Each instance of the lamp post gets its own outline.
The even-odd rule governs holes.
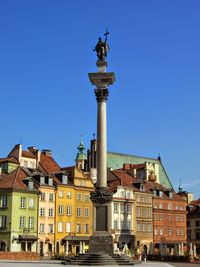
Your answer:
[[[25,251],[27,251],[27,243],[28,235],[30,232],[31,231],[27,228],[25,228],[24,227],[23,232],[25,235]]]

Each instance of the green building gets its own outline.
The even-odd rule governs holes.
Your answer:
[[[16,159],[11,157],[11,158],[0,159],[0,251],[10,251],[14,252],[21,251],[31,251],[36,252],[37,236],[37,217],[38,197],[38,193],[34,186],[32,179],[29,176],[25,169],[20,167],[19,163]]]

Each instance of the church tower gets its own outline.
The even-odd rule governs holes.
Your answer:
[[[85,148],[82,138],[81,139],[79,146],[77,148],[78,150],[76,158],[76,167],[78,167],[78,168],[83,170],[85,169],[85,165],[86,157]]]

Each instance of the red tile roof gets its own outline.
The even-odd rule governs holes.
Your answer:
[[[55,171],[60,171],[61,169],[59,165],[57,163],[51,156],[47,156],[42,153],[41,152],[40,165],[47,173],[57,172]]]
[[[0,163],[5,162],[7,162],[19,164],[18,160],[16,158],[12,157],[8,158],[0,158]]]
[[[36,159],[36,156],[32,153],[29,151],[22,151],[22,157],[32,158]]]
[[[16,169],[16,170],[9,174],[5,173],[3,173],[0,177],[0,189],[13,189],[26,190],[29,188],[23,183],[23,179],[27,177],[27,176],[23,170],[20,167]]]

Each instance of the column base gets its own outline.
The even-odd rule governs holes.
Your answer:
[[[90,237],[89,244],[89,253],[92,254],[103,254],[112,255],[113,253],[113,240],[112,236],[107,233],[100,232],[96,232]]]

